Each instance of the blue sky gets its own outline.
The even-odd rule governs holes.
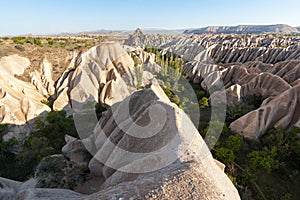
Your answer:
[[[138,27],[145,28],[164,28],[166,29],[202,27],[212,25],[228,25],[251,24],[288,24],[294,26],[300,26],[300,0],[253,0],[249,1],[235,0],[130,0],[45,0],[0,0],[0,35],[13,35],[33,33],[34,34],[48,34],[66,32],[74,32],[105,29],[123,30],[134,29]]]

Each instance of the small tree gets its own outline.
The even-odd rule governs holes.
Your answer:
[[[138,89],[142,87],[143,83],[143,69],[144,67],[142,63],[141,66],[138,62],[138,61],[137,57],[134,57],[134,61],[135,73],[137,80],[137,87]]]

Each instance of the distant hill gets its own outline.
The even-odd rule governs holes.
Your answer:
[[[288,25],[282,24],[278,24],[274,25],[249,25],[227,26],[210,26],[201,28],[181,29],[172,29],[150,28],[141,28],[142,33],[147,34],[169,34],[173,35],[180,34],[259,34],[268,33],[291,34],[300,34],[300,27],[293,27]],[[117,30],[99,29],[99,30],[79,32],[77,33],[61,33],[57,35],[62,36],[70,36],[87,34],[106,35],[124,35],[133,34],[135,30]]]
[[[145,28],[143,29],[143,28],[141,29],[144,34],[181,34],[186,30],[182,29],[166,29],[150,28]]]
[[[145,34],[182,34],[184,31],[184,29],[167,29],[149,28],[142,28],[141,31]],[[100,29],[102,30],[91,31],[85,32],[81,32],[77,34],[94,34],[109,35],[114,34],[118,35],[123,34],[130,34],[134,33],[134,30],[112,30]]]
[[[229,34],[235,34],[233,33],[240,34],[247,34],[245,33],[252,34],[272,33],[276,33],[293,34],[300,33],[300,27],[292,27],[288,25],[282,24],[278,24],[274,25],[248,25],[228,26],[210,26],[202,28],[194,29],[188,29],[183,32],[185,34],[200,34],[207,33],[218,34],[222,33]]]

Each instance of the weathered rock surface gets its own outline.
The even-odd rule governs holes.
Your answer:
[[[240,199],[236,189],[218,164],[214,160],[205,143],[192,123],[185,113],[170,101],[158,84],[153,83],[150,88],[134,93],[121,102],[113,105],[102,117],[92,136],[82,142],[92,142],[96,148],[96,154],[89,164],[92,174],[105,177],[101,190],[91,195],[82,195],[69,190],[55,189],[27,189],[18,194],[19,199],[37,199],[41,198],[58,199],[117,199],[121,198],[130,199],[151,199],[155,198],[164,199]],[[57,163],[53,166],[60,169],[66,169],[59,164],[69,162],[84,163],[86,159],[76,153],[84,151],[81,140],[66,136],[67,145],[63,149],[64,154],[71,160]],[[41,174],[41,168],[52,171],[42,161],[36,174]],[[64,180],[66,184],[69,179],[62,179],[57,176],[55,180]],[[65,160],[62,156],[52,157]],[[42,177],[40,181],[49,179]]]
[[[71,190],[61,189],[48,189],[40,188],[36,188],[34,189],[30,189],[25,191],[18,196],[18,200],[44,200],[42,199],[49,200],[68,200],[66,199],[73,200],[81,200],[86,196],[75,192]]]
[[[278,24],[274,25],[248,25],[228,26],[210,26],[202,28],[196,29],[189,29],[184,31],[185,34],[200,34],[207,33],[222,34],[220,33],[231,34],[233,33],[238,34],[252,34],[273,33],[279,33],[292,34],[299,33],[299,31],[296,27],[292,27],[288,25],[282,24]]]
[[[206,164],[199,162],[183,162],[178,161],[167,167],[158,171],[138,176],[137,180],[121,183],[107,188],[97,193],[85,198],[86,200],[107,199],[116,199],[120,198],[129,199],[182,199],[208,199],[206,200],[215,199],[239,199],[237,192],[228,188],[227,181],[227,177],[222,176],[218,173],[213,175],[213,172],[221,170],[210,165],[204,166]],[[224,188],[215,188],[218,185]],[[223,187],[218,181],[222,181]]]
[[[35,188],[36,184],[36,180],[32,179],[28,181],[23,183],[10,180],[4,178],[0,178],[0,199],[3,200],[44,200],[49,199],[53,200],[78,199],[83,199],[85,195],[80,194],[70,190],[62,189],[49,189]]]
[[[31,179],[23,183],[3,178],[0,177],[0,199],[3,200],[14,200],[19,199],[22,193],[35,187],[37,182],[35,179]],[[21,199],[23,199],[22,197]]]
[[[45,58],[43,61],[43,62],[40,67],[41,71],[41,73],[36,70],[30,74],[31,76],[31,83],[45,96],[50,96],[54,94],[55,93],[54,82],[52,78],[52,73],[53,75],[52,68],[52,64]]]
[[[58,82],[56,90],[57,90],[57,98],[54,102],[54,109],[61,109],[65,107],[69,110],[70,107],[76,110],[78,103],[86,102],[89,98],[89,102],[100,103],[110,105],[123,99],[131,93],[129,92],[134,90],[135,82],[135,75],[133,67],[134,64],[132,59],[124,49],[117,43],[110,42],[107,42],[99,44],[101,45],[91,48],[88,52],[80,54],[75,62],[75,67],[70,69],[64,73]]]
[[[144,48],[147,44],[173,53],[184,57],[187,61],[191,61],[195,60],[200,61],[204,61],[209,60],[215,63],[243,63],[251,61],[261,61],[261,62],[274,64],[281,61],[300,59],[299,37],[264,35],[245,35],[241,36],[237,35],[214,35],[206,34],[189,36],[181,35],[177,36],[163,35],[156,35],[132,34],[125,42],[126,45]]]
[[[261,107],[245,115],[233,122],[230,126],[231,130],[235,133],[240,134],[251,139],[258,139],[262,135],[270,128],[274,126],[279,127],[288,128],[294,125],[295,126],[300,127],[299,113],[300,113],[299,107],[300,97],[300,87],[299,85],[289,89],[273,98],[267,99],[264,101]]]
[[[290,127],[294,125],[298,126],[299,115],[290,115],[290,108],[286,107],[279,107],[283,110],[280,115],[270,116],[276,104],[284,104],[284,98],[279,97],[284,94],[288,95],[287,91],[294,91],[293,87],[299,86],[300,73],[299,70],[300,49],[299,44],[300,38],[296,36],[273,35],[269,34],[261,35],[250,34],[252,35],[218,34],[214,35],[206,34],[188,36],[180,35],[175,36],[153,35],[145,35],[141,33],[131,35],[125,44],[133,46],[142,47],[146,44],[156,47],[163,52],[170,52],[183,57],[186,61],[183,71],[193,82],[201,84],[202,88],[211,92],[211,103],[215,104],[222,101],[219,99],[223,98],[222,92],[217,91],[224,88],[226,93],[228,106],[232,107],[240,105],[252,98],[251,95],[265,101],[259,109],[248,114],[235,121],[231,126],[232,131],[250,138],[257,138],[264,134],[268,128],[275,126],[282,126],[286,128]],[[217,27],[212,29],[214,31],[224,30],[228,28]],[[269,106],[267,101],[274,102]],[[266,104],[271,110],[265,108]],[[277,97],[281,100],[276,101]]]
[[[227,199],[239,199],[237,191],[221,169],[215,162],[203,140],[192,123],[183,111],[177,108],[175,104],[171,103],[161,88],[154,83],[149,89],[134,93],[119,104],[116,104],[104,114],[90,139],[95,142],[97,153],[90,162],[89,166],[92,174],[98,176],[102,176],[106,179],[102,187],[104,189],[91,197],[92,199],[103,198],[103,199],[120,198],[136,198],[149,199],[155,195],[161,198],[173,198],[178,199],[182,198]],[[158,190],[154,192],[151,190]],[[187,191],[183,190],[184,187]]]
[[[34,119],[41,114],[50,111],[50,108],[46,105],[41,102],[46,99],[41,92],[33,85],[15,78],[15,75],[19,75],[23,73],[24,69],[30,65],[29,59],[14,55],[11,56],[3,57],[0,61],[0,71],[1,69],[0,80],[1,89],[0,96],[1,96],[0,101],[0,117],[1,123],[5,123],[10,124],[9,128],[12,133],[26,133],[30,132],[30,127],[28,123],[29,122]]]

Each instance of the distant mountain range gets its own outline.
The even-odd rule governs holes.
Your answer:
[[[181,29],[170,29],[148,28],[140,28],[144,34],[260,34],[267,33],[290,34],[300,34],[300,27],[294,27],[284,24],[278,24],[274,25],[249,25],[227,26],[210,26],[201,28]],[[101,30],[90,31],[75,33],[64,33],[58,34],[61,36],[78,35],[87,34],[110,35],[124,35],[133,34],[135,30],[115,30],[99,29]]]
[[[76,34],[92,34],[109,35],[119,35],[130,34],[134,33],[135,30],[115,30],[99,29],[101,30],[90,31],[84,32],[80,32]],[[184,34],[182,33],[186,30],[184,29],[167,29],[149,28],[143,28],[142,31],[145,34]],[[67,34],[65,33],[64,33],[62,34]]]

